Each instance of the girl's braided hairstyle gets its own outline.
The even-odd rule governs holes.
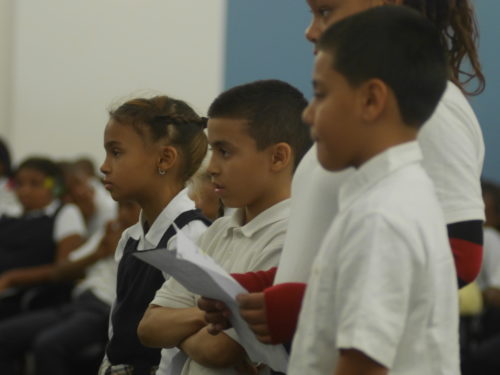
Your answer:
[[[108,111],[111,119],[121,124],[131,125],[141,137],[148,138],[154,142],[165,140],[179,151],[181,155],[182,165],[181,169],[183,181],[187,181],[198,169],[207,151],[207,139],[203,130],[206,126],[206,119],[198,116],[190,106],[183,101],[165,96],[157,96],[150,98],[138,98],[127,101],[116,109]]]

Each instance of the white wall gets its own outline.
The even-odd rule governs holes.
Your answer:
[[[103,158],[102,135],[107,118],[106,108],[118,100],[151,92],[160,92],[186,100],[203,114],[213,98],[223,89],[223,63],[225,11],[225,0],[90,0],[80,1],[58,0],[16,0],[14,7],[14,56],[12,106],[12,129],[9,138],[16,162],[30,154],[46,154],[56,158],[71,158],[82,155],[90,156],[99,164]]]
[[[11,102],[12,88],[11,83],[12,63],[12,30],[13,0],[0,0],[0,84],[0,136],[7,139],[10,134]]]

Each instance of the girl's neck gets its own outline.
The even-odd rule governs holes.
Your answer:
[[[144,218],[147,223],[147,227],[151,227],[154,222],[160,214],[164,209],[178,193],[184,189],[183,185],[176,184],[175,186],[170,184],[165,186],[159,191],[155,194],[138,202],[142,209]]]

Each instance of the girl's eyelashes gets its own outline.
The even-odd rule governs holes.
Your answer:
[[[318,8],[317,12],[320,17],[324,19],[328,19],[330,17],[332,10],[330,7],[322,6]]]
[[[118,149],[115,148],[111,149],[111,152],[112,156],[116,157],[120,156],[122,152]]]

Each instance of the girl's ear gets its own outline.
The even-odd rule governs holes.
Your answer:
[[[291,146],[287,143],[281,142],[274,145],[272,145],[270,149],[271,153],[271,170],[275,172],[279,172],[287,167],[292,163],[293,159],[293,152]]]
[[[160,153],[160,155],[157,166],[159,170],[161,170],[166,171],[171,169],[175,165],[178,158],[178,152],[176,148],[172,146],[168,145],[169,146],[161,146]]]

